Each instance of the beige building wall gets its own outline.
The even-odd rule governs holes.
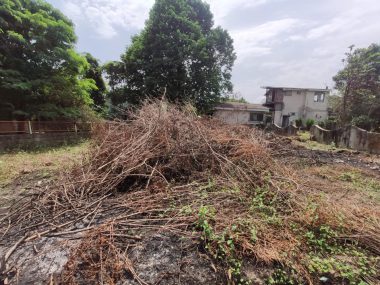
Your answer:
[[[325,94],[324,102],[314,102],[315,91],[295,90],[289,90],[284,92],[283,93],[283,107],[281,111],[282,104],[279,103],[274,113],[274,123],[281,127],[282,124],[283,116],[289,116],[289,123],[293,122],[297,119],[300,118],[304,120],[311,119],[317,121],[321,121],[327,119],[328,115],[327,106],[327,94]]]
[[[216,110],[214,116],[217,118],[227,123],[232,124],[248,124],[249,122],[250,111],[243,111],[233,110],[235,111],[229,110]]]
[[[248,110],[247,111],[243,110],[216,110],[213,116],[229,124],[239,124],[254,125],[263,122],[260,122],[250,121],[250,113],[260,113],[264,114],[264,123],[265,119],[266,113],[264,112]]]

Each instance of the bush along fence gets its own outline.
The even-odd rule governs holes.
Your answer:
[[[2,152],[14,149],[33,149],[45,147],[57,146],[74,143],[89,137],[92,129],[92,124],[90,123],[59,121],[0,121],[0,152]]]
[[[310,128],[311,138],[321,143],[329,144],[333,143],[338,146],[341,147],[349,148],[361,151],[367,151],[371,153],[380,154],[380,133],[370,132],[355,126],[347,126],[343,128],[335,130],[328,130],[324,129],[317,125]]]

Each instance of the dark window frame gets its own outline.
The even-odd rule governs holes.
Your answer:
[[[249,119],[250,122],[264,122],[264,115],[263,113],[255,112],[250,112]]]
[[[323,92],[315,92],[314,95],[314,102],[319,103],[323,103],[325,100],[325,93]]]

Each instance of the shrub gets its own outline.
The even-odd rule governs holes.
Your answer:
[[[336,118],[329,118],[324,121],[325,128],[329,130],[333,130],[338,128],[338,122]]]
[[[295,122],[296,127],[299,127],[297,128],[302,127],[303,123],[302,124],[302,119],[296,119]]]
[[[309,131],[310,129],[315,123],[316,122],[312,119],[307,119],[306,122],[306,127]]]
[[[351,124],[358,127],[366,130],[369,131],[375,128],[375,120],[366,115],[360,115],[362,116],[355,117],[351,120]]]
[[[317,125],[323,128],[327,128],[326,127],[325,121],[320,121],[316,123],[318,124]]]

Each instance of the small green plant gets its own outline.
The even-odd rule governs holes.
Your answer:
[[[305,125],[306,123],[306,125],[307,130],[311,130],[310,129],[315,123],[316,122],[312,119],[307,119]]]
[[[354,173],[346,172],[344,173],[342,173],[339,177],[339,178],[341,181],[352,182],[355,180],[356,180],[356,175]]]
[[[301,126],[302,128],[303,124],[302,119],[296,119],[295,122],[296,127],[300,128]]]
[[[309,260],[308,268],[310,273],[315,274],[321,278],[328,278],[327,275],[334,279],[333,281],[337,282],[340,281],[350,285],[363,284],[368,284],[363,281],[368,277],[376,275],[376,270],[374,265],[377,261],[376,258],[367,256],[362,252],[355,249],[351,250],[346,249],[340,252],[338,256],[325,256],[320,254],[309,256],[308,260]]]
[[[294,285],[299,283],[294,279],[292,275],[296,274],[293,271],[289,273],[283,269],[276,269],[271,276],[267,279],[266,284],[271,285]]]
[[[214,235],[213,230],[209,222],[209,220],[214,218],[215,214],[215,209],[209,206],[201,206],[199,210],[198,217],[198,222],[197,226],[201,229],[203,234],[201,238],[202,239],[206,241],[214,239]]]
[[[255,192],[255,196],[252,198],[251,202],[250,211],[254,214],[259,216],[266,222],[270,224],[277,224],[281,223],[281,222],[277,214],[277,210],[274,205],[275,205],[275,198],[270,195],[270,193],[266,187],[262,188],[256,188],[254,192]]]
[[[201,206],[198,213],[198,218],[197,227],[202,230],[202,234],[201,238],[204,242],[205,249],[217,260],[223,263],[228,267],[227,271],[230,279],[234,280],[234,284],[243,285],[247,285],[250,283],[242,277],[241,269],[242,263],[235,255],[235,245],[233,236],[235,235],[238,229],[237,225],[233,225],[229,228],[227,228],[221,233],[217,235],[212,227],[211,222],[215,217],[215,209],[209,206]]]
[[[307,242],[311,247],[315,248],[317,252],[332,252],[337,249],[335,238],[336,238],[338,234],[332,229],[328,226],[321,226],[317,229],[312,231],[307,231],[305,235]]]

